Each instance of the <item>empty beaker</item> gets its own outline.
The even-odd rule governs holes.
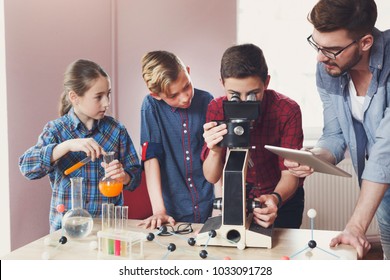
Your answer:
[[[71,182],[71,199],[72,209],[67,212],[63,217],[62,222],[62,227],[66,233],[70,238],[81,238],[85,237],[90,234],[93,228],[93,221],[92,217],[89,212],[84,209],[83,208],[82,190],[83,184],[83,177],[73,177],[75,178],[70,178]]]
[[[123,189],[123,183],[122,179],[113,179],[105,175],[105,177],[100,180],[99,185],[99,189],[102,194],[107,197],[114,197],[120,195]],[[115,152],[111,151],[112,152],[107,152],[105,153],[107,154],[103,155],[103,159],[106,164],[108,164],[114,160],[115,158]]]

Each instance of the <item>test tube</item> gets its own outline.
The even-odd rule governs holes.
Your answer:
[[[122,224],[121,226],[123,231],[126,230],[127,230],[128,212],[128,206],[122,206]],[[121,256],[127,257],[126,256],[128,255],[127,248],[127,241],[122,241],[121,244]]]
[[[75,164],[66,170],[64,172],[65,175],[68,175],[73,172],[80,168],[91,161],[91,157],[86,157],[86,158],[79,162]]]
[[[122,228],[123,230],[127,230],[128,214],[128,206],[122,206]]]
[[[109,229],[109,204],[107,203],[102,203],[102,231],[108,231]],[[108,241],[110,241],[106,238],[102,238],[98,241],[102,243],[101,244],[102,251],[107,254],[108,252]]]
[[[122,207],[120,206],[115,206],[115,232],[117,232],[117,233],[121,231],[122,223]],[[121,252],[121,241],[118,239],[116,239],[115,242],[114,254],[117,256],[120,256]]]
[[[107,203],[103,203],[102,206],[102,231],[105,231],[109,229],[109,204]]]
[[[108,230],[110,230],[110,232],[113,228],[114,220],[114,205],[113,203],[109,203],[108,206]],[[114,253],[114,241],[113,239],[109,239],[108,242],[108,254],[113,255]]]
[[[113,203],[109,203],[108,219],[109,219],[108,223],[109,229],[112,229],[114,226],[114,209],[115,205]]]
[[[116,232],[121,230],[122,222],[122,207],[120,206],[115,206],[115,217],[114,215],[115,221],[115,230]]]

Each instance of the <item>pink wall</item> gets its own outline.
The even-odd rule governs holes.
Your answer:
[[[70,62],[80,57],[90,58],[99,62],[111,72],[111,24],[110,1],[82,0],[68,0],[58,1],[36,0],[32,1],[16,0],[5,0],[5,21],[7,72],[7,96],[8,100],[10,188],[11,236],[11,250],[15,249],[47,233],[49,228],[48,215],[51,192],[48,177],[33,181],[29,181],[20,174],[18,167],[18,158],[26,149],[36,143],[37,138],[46,122],[57,117],[57,110],[59,97],[62,90],[63,71]]]
[[[45,123],[57,117],[57,110],[64,69],[70,62],[80,57],[92,59],[101,64],[112,75],[114,94],[114,114],[127,126],[135,145],[139,146],[139,112],[142,99],[147,92],[140,75],[140,57],[147,51],[158,49],[166,49],[177,53],[192,70],[192,77],[196,87],[208,90],[216,95],[223,94],[218,79],[219,63],[223,50],[234,43],[236,38],[236,0],[166,0],[162,1],[122,0],[61,0],[57,1],[37,0],[32,1],[18,0],[5,0],[6,59],[9,132],[9,143],[11,234],[11,249],[13,250],[48,233],[48,214],[51,191],[47,177],[30,182],[20,174],[18,167],[18,158],[24,151],[35,143]]]
[[[141,76],[141,65],[140,60],[143,54],[149,51],[163,49],[176,53],[191,69],[191,76],[195,87],[210,91],[214,96],[223,94],[222,87],[219,82],[219,64],[224,50],[236,42],[236,0],[230,0],[187,0],[183,1],[175,0],[153,1],[155,0],[134,1],[120,0],[118,4],[118,32],[117,65],[118,89],[120,94],[120,102],[117,107],[118,116],[130,129],[133,140],[139,146],[139,131],[140,115],[139,111],[143,98],[148,92]],[[130,109],[136,107],[136,112]]]

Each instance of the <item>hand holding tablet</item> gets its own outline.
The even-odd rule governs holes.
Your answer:
[[[265,145],[264,148],[286,159],[290,160],[295,161],[302,165],[306,165],[312,167],[315,172],[324,173],[339,176],[348,177],[352,177],[352,175],[348,173],[334,165],[328,162],[323,160],[309,151],[292,149],[273,146],[269,145]]]

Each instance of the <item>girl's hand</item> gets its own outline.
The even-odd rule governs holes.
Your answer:
[[[101,163],[101,165],[105,170],[105,176],[106,178],[119,179],[125,182],[126,176],[126,172],[125,172],[122,164],[116,159],[114,160],[108,164],[104,162]]]
[[[79,138],[75,139],[67,140],[66,142],[69,151],[74,152],[82,151],[86,153],[87,156],[91,157],[91,160],[94,161],[98,158],[105,153],[102,147],[92,138]]]

